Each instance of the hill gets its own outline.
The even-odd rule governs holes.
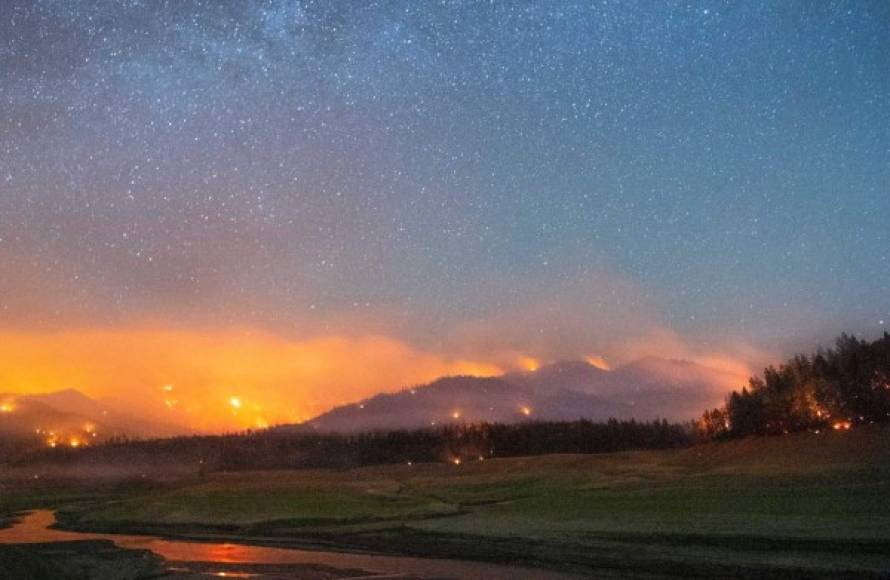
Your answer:
[[[170,426],[146,421],[118,411],[114,407],[95,400],[74,389],[67,389],[50,393],[22,395],[0,394],[0,460],[43,446],[81,446],[90,445],[123,436],[134,437],[161,436],[180,431]]]
[[[509,423],[530,420],[567,421],[581,419],[600,421],[610,418],[648,420],[663,418],[674,420],[689,420],[700,414],[701,410],[722,400],[727,378],[721,371],[687,361],[648,358],[608,371],[582,361],[562,361],[531,372],[509,374],[492,378],[465,376],[444,378],[392,394],[382,394],[356,403],[338,407],[307,422],[303,426],[323,432],[355,432],[372,430],[418,428],[450,423],[483,422]]]

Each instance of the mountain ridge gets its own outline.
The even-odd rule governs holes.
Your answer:
[[[687,360],[647,357],[607,371],[584,360],[560,360],[531,371],[515,371],[496,377],[455,376],[443,377],[393,393],[380,394],[355,403],[339,406],[297,426],[315,431],[350,432],[422,427],[469,422],[513,422],[529,420],[606,420],[610,418],[648,420],[659,418],[674,420],[691,420],[705,409],[718,404],[724,395],[725,371]]]

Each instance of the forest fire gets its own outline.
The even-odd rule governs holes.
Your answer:
[[[586,362],[595,367],[601,370],[611,370],[611,366],[602,356],[596,355],[590,355],[585,358]]]
[[[533,357],[529,356],[523,356],[519,359],[518,363],[521,369],[528,372],[533,372],[539,369],[542,363],[537,359]]]

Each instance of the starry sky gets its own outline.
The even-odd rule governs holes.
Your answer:
[[[640,2],[296,1],[5,0],[0,11],[0,286],[0,375],[10,391],[74,386],[103,396],[178,381],[197,393],[261,389],[299,395],[313,412],[372,391],[446,372],[498,372],[522,363],[596,354],[622,360],[648,354],[731,361],[747,367],[826,342],[843,330],[871,336],[890,324],[890,8],[888,2]],[[353,365],[346,383],[318,382]],[[218,368],[242,357],[238,370]]]

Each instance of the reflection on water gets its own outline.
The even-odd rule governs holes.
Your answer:
[[[57,521],[53,512],[41,510],[31,512],[11,528],[0,530],[0,543],[35,543],[83,540],[109,540],[123,548],[149,550],[172,562],[209,562],[221,564],[249,564],[316,565],[362,570],[378,575],[407,574],[416,577],[454,578],[469,580],[499,578],[509,578],[519,580],[563,580],[570,577],[562,574],[509,566],[452,560],[415,558],[263,547],[231,543],[172,541],[149,536],[71,532],[50,528]],[[243,578],[257,575],[221,569],[213,573],[219,577]]]

